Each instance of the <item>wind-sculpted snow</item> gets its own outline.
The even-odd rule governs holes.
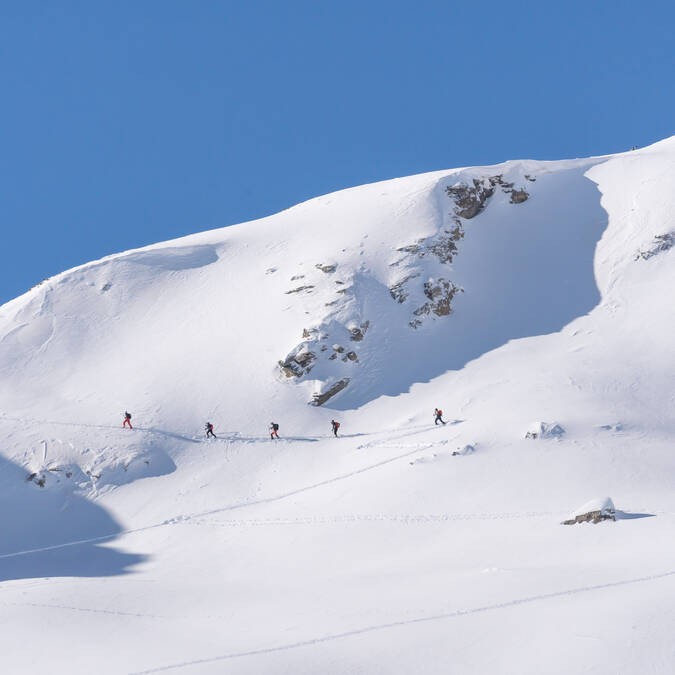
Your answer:
[[[152,250],[129,254],[124,257],[124,261],[171,271],[175,271],[199,268],[213,263],[218,260],[218,254],[213,246],[202,245],[200,246],[174,247],[165,247],[160,250]]]

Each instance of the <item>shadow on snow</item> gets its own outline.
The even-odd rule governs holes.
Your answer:
[[[392,340],[387,332],[387,320],[376,321],[377,312],[391,306],[388,288],[370,289],[368,294],[380,300],[365,309],[374,318],[368,337],[372,343],[387,346],[370,354],[364,341],[363,353],[373,371],[387,373],[386,378],[354,379],[354,385],[325,407],[340,410],[356,408],[382,395],[395,396],[408,391],[414,383],[426,382],[451,370],[460,370],[469,362],[515,339],[555,333],[574,320],[590,312],[601,300],[594,273],[595,248],[608,224],[608,215],[600,203],[601,195],[595,183],[584,175],[589,166],[539,176],[530,199],[521,206],[495,204],[495,210],[488,205],[485,212],[463,223],[467,236],[446,276],[466,289],[458,296],[451,316],[440,318],[419,329],[404,332],[400,339]],[[449,212],[452,204],[446,199],[442,207]],[[407,321],[402,313],[397,321]],[[402,304],[399,311],[407,311]]]
[[[118,551],[100,544],[113,540],[122,531],[120,526],[102,507],[84,498],[63,489],[41,488],[26,479],[26,470],[0,457],[0,578],[0,582],[9,580],[65,576],[82,577],[112,576],[129,573],[132,566],[144,561],[145,556]],[[85,542],[51,550],[38,550],[91,538],[99,539],[99,543]]]

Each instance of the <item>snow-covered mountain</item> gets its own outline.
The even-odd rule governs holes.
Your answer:
[[[675,523],[674,390],[675,137],[644,149],[603,157],[552,162],[523,161],[431,173],[354,188],[311,200],[271,217],[115,255],[51,277],[0,309],[0,576],[6,625],[0,647],[9,672],[126,672],[342,673],[346,672],[467,673],[671,673],[675,665],[671,592],[675,577],[669,532]],[[564,520],[586,519],[578,506],[599,503],[594,524],[559,525]],[[201,429],[212,421],[219,439],[206,442]],[[280,423],[280,442],[268,439],[270,421]],[[433,408],[443,408],[448,425],[434,425]],[[135,429],[122,429],[122,412],[129,409]],[[339,440],[329,433],[332,417],[342,422]]]

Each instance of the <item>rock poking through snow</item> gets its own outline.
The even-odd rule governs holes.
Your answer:
[[[519,204],[525,202],[529,198],[529,194],[523,189],[515,189],[511,191],[511,196],[510,203],[515,204]]]
[[[285,359],[278,362],[280,368],[283,374],[288,378],[299,377],[310,372],[313,364],[316,359],[316,354],[310,350],[307,344],[303,343],[290,353],[289,353]]]
[[[351,326],[348,328],[351,334],[351,341],[362,341],[371,323],[367,320],[359,325],[361,326]]]
[[[422,317],[432,314],[438,317],[449,315],[452,311],[451,303],[456,294],[464,290],[446,279],[441,278],[437,280],[431,279],[424,283],[424,294],[429,300],[412,312],[416,318],[410,321],[410,326],[416,328],[422,324]]]
[[[635,260],[648,260],[654,256],[675,247],[675,231],[655,236],[653,244],[649,250],[641,251],[635,256]]]
[[[605,520],[616,521],[616,511],[612,498],[606,497],[604,498],[597,498],[588,502],[571,514],[567,520],[563,521],[563,524],[570,525],[586,522],[590,522],[596,524]]]
[[[331,386],[323,392],[314,393],[311,405],[320,406],[327,402],[331,398],[347,387],[350,381],[350,378],[343,378]]]
[[[484,207],[486,202],[494,193],[494,185],[489,179],[473,179],[473,184],[471,185],[461,182],[453,186],[446,187],[446,192],[450,198],[454,201],[456,206],[455,213],[458,217],[470,219],[476,216]]]

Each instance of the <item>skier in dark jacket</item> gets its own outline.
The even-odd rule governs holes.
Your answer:
[[[131,415],[129,412],[125,412],[124,415],[123,428],[127,426],[128,426],[129,429],[133,429],[131,422]]]
[[[274,439],[279,439],[278,432],[279,428],[279,424],[277,423],[271,422],[270,425],[271,437],[272,441]]]
[[[207,422],[205,426],[206,432],[206,438],[212,437],[213,439],[217,438],[214,432],[213,431],[213,424],[209,422]]]
[[[340,423],[332,419],[331,423],[332,425],[332,429],[335,437],[338,437],[338,430],[340,426]]]
[[[435,408],[434,410],[435,422],[436,426],[440,421],[444,426],[446,423],[442,418],[442,414],[443,414],[442,410]]]

